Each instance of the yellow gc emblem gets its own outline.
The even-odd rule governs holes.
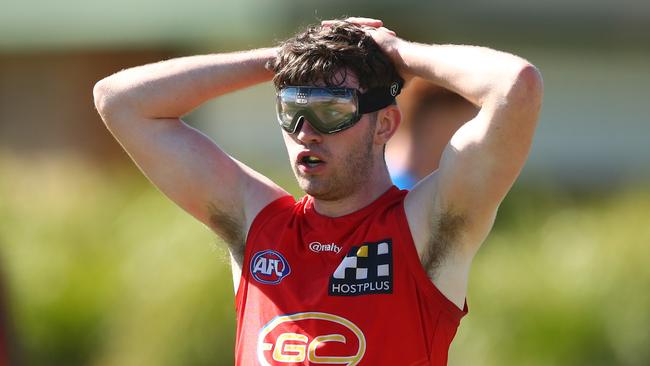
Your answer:
[[[257,344],[257,353],[260,364],[266,366],[278,365],[292,363],[302,363],[306,360],[315,364],[341,364],[349,366],[355,366],[360,362],[364,355],[366,347],[365,335],[353,322],[339,316],[320,312],[306,312],[288,315],[278,316],[268,323],[260,332]]]

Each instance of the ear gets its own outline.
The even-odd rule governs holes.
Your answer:
[[[400,124],[401,120],[401,113],[397,105],[391,105],[378,112],[374,141],[377,145],[382,145],[386,144],[396,131]]]

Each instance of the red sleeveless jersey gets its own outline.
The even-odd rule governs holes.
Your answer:
[[[399,366],[446,365],[449,347],[466,308],[462,311],[438,291],[421,267],[407,222],[403,204],[406,192],[393,187],[368,206],[343,217],[332,218],[321,215],[315,211],[312,198],[307,196],[297,202],[289,196],[278,199],[264,208],[254,220],[248,235],[241,280],[236,297],[237,318],[236,365],[247,366],[257,365],[290,366],[296,365]]]

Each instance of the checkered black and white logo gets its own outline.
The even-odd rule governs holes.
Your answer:
[[[393,281],[392,240],[389,239],[378,242],[370,243],[364,243],[363,245],[352,247],[330,278],[328,291],[330,296],[354,296],[370,294],[387,294],[392,293]]]

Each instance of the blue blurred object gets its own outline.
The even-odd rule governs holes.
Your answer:
[[[393,182],[395,186],[396,186],[400,189],[405,189],[409,190],[413,188],[413,186],[419,181],[409,172],[404,171],[396,172],[392,172],[391,170],[390,174]]]

